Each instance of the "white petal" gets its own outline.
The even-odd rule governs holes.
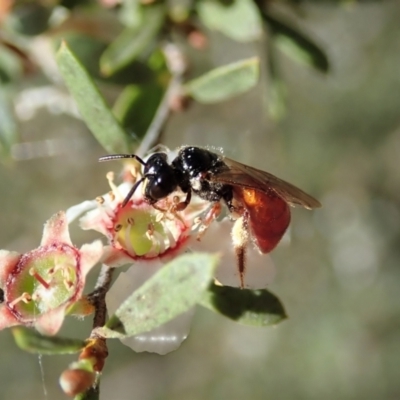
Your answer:
[[[72,246],[72,244],[69,233],[67,219],[64,211],[60,211],[52,216],[45,224],[44,228],[41,242],[41,246],[51,245],[56,242],[63,243],[67,244]]]
[[[97,207],[98,205],[97,201],[95,200],[87,200],[79,204],[72,206],[66,210],[66,215],[68,223],[72,222],[76,219],[82,214],[91,210]]]

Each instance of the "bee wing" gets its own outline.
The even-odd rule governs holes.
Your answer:
[[[228,158],[222,159],[229,168],[214,175],[209,179],[212,181],[219,182],[235,186],[247,187],[266,193],[270,192],[272,190],[286,201],[292,206],[299,205],[309,209],[317,208],[321,207],[321,203],[314,198],[295,186],[267,172],[251,167]]]

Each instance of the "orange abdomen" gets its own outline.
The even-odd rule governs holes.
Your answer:
[[[267,253],[273,250],[280,241],[290,222],[290,211],[288,203],[272,191],[268,194],[252,189],[238,187],[234,187],[235,198],[240,201],[248,214],[248,224],[253,238],[261,253]]]

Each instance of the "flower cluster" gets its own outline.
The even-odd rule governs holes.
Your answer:
[[[52,217],[45,225],[41,243],[38,248],[22,255],[4,250],[0,251],[0,329],[20,324],[37,328],[39,332],[51,335],[56,334],[62,325],[65,315],[72,314],[86,315],[93,311],[93,307],[82,294],[86,276],[90,269],[100,262],[112,268],[124,265],[132,265],[128,277],[123,274],[106,296],[110,313],[116,309],[119,303],[163,266],[165,262],[183,252],[193,250],[217,251],[221,253],[221,266],[216,275],[217,279],[224,284],[238,286],[240,281],[235,267],[236,261],[230,238],[231,222],[226,216],[216,223],[211,223],[219,216],[219,208],[195,196],[184,210],[177,211],[176,205],[186,197],[179,190],[152,206],[144,199],[142,186],[138,188],[129,200],[124,201],[134,183],[143,178],[136,168],[129,168],[124,171],[122,184],[118,186],[114,184],[114,176],[111,172],[107,176],[111,191],[93,201],[86,201],[70,208],[66,213],[60,212]],[[272,279],[274,268],[269,256],[262,256],[254,249],[248,249],[251,253],[252,267],[246,275],[246,286],[254,288],[265,287]],[[79,249],[72,245],[67,225],[83,214],[79,223],[84,230],[96,230],[106,237],[107,243],[104,247],[100,241],[84,245]],[[149,333],[150,341],[157,342],[156,336],[162,336],[162,342],[172,341],[172,347],[176,347],[187,335],[189,325],[182,321],[182,332],[167,334],[163,327],[155,337],[154,331]],[[142,346],[148,337],[141,335],[139,349],[152,351],[153,346]],[[134,343],[133,349],[139,350]],[[163,348],[160,352],[170,351]]]

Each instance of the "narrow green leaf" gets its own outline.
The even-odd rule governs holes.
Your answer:
[[[204,294],[200,302],[201,305],[213,311],[223,315],[241,324],[255,326],[263,326],[274,325],[280,322],[287,317],[283,306],[278,298],[267,290],[256,290],[242,289],[226,286],[219,286],[212,284]]]
[[[287,111],[286,102],[286,88],[285,84],[282,80],[271,77],[269,82],[267,96],[267,102],[268,112],[272,119],[276,121],[281,120],[285,116]]]
[[[143,138],[149,127],[152,121],[162,99],[165,91],[157,82],[153,84],[145,85],[127,85],[114,104],[113,110],[114,114],[124,127],[126,129],[134,134],[138,139]]]
[[[0,156],[3,158],[10,158],[12,146],[17,142],[19,137],[18,132],[18,128],[17,124],[12,108],[11,101],[9,97],[5,88],[0,86]]]
[[[191,81],[187,82],[184,86],[185,94],[192,96],[196,100],[202,103],[213,103],[226,100],[247,91],[257,84],[259,73],[259,59],[255,57],[233,63],[214,69],[203,75]]]
[[[100,60],[100,68],[102,73],[106,76],[111,75],[125,67],[150,48],[152,42],[159,31],[164,20],[165,12],[165,7],[161,4],[148,6],[143,9],[142,23],[139,27],[127,28],[114,40],[104,52]]]
[[[242,42],[252,41],[260,38],[262,31],[262,20],[256,4],[253,0],[234,0],[226,3],[214,0],[203,0],[198,3],[197,10],[200,19],[210,30],[217,30],[234,40]]]
[[[20,78],[23,74],[23,70],[22,59],[14,52],[7,47],[0,45],[0,83],[7,83],[11,81],[15,81]]]
[[[201,253],[193,253],[181,256],[170,262],[123,302],[105,326],[96,330],[101,335],[108,338],[123,338],[146,332],[167,322],[195,305],[209,285],[218,261],[218,256]]]
[[[283,52],[296,61],[315,68],[323,73],[327,73],[329,70],[329,61],[327,56],[325,53],[313,40],[303,33],[297,30],[280,20],[268,14],[263,14],[264,18],[268,25],[274,37],[274,42]]]
[[[142,8],[140,0],[125,0],[121,2],[121,7],[119,13],[119,18],[122,23],[126,26],[133,28],[137,28],[141,23],[143,19],[142,14]]]
[[[73,354],[78,352],[85,347],[85,342],[81,340],[65,338],[43,336],[34,330],[23,327],[13,327],[12,331],[16,344],[23,350],[33,353],[36,353],[48,355]]]
[[[87,72],[64,41],[61,45],[56,57],[59,69],[63,77],[65,82],[77,104],[79,110],[84,120],[93,134],[106,151],[112,153],[129,152],[129,143],[127,135],[116,119],[103,98],[98,89]]]

